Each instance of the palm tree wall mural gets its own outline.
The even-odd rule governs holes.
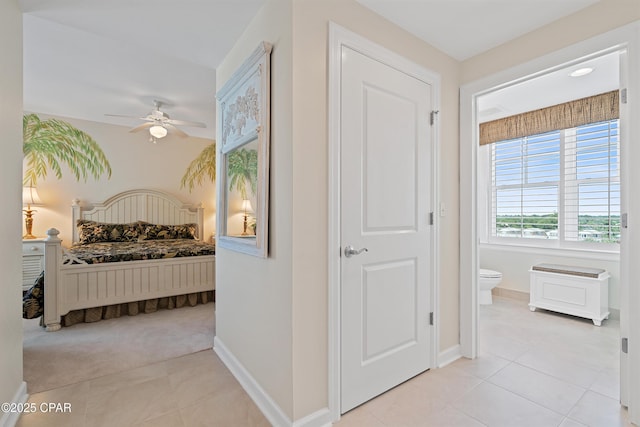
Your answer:
[[[228,167],[229,191],[237,190],[241,195],[242,199],[248,199],[247,186],[248,185],[252,196],[256,194],[258,162],[258,155],[257,150],[241,148],[228,154]]]
[[[45,179],[50,168],[58,179],[62,179],[62,165],[66,165],[72,172],[79,182],[81,178],[86,182],[89,175],[98,180],[105,173],[109,179],[111,175],[111,167],[103,151],[92,137],[68,123],[58,119],[41,120],[36,114],[28,114],[23,116],[23,151],[27,164],[23,181],[25,186],[35,186],[39,178]]]
[[[215,182],[216,170],[216,144],[214,143],[204,148],[202,152],[190,163],[181,181],[181,188],[188,187],[190,193],[196,185],[202,185],[205,179],[209,179],[211,182]]]
[[[229,191],[238,191],[243,199],[248,199],[250,195],[255,195],[257,186],[258,155],[257,150],[242,148],[229,153],[228,158],[228,169]],[[182,188],[187,187],[191,192],[196,185],[201,185],[207,179],[214,183],[216,172],[216,146],[214,142],[208,146],[191,162],[182,178],[181,183]]]

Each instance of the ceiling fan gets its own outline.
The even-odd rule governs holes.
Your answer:
[[[181,137],[186,137],[189,135],[176,126],[198,127],[205,128],[205,124],[200,122],[179,120],[171,119],[168,114],[159,109],[164,105],[168,104],[158,100],[153,100],[154,109],[145,116],[141,117],[112,114],[106,114],[106,116],[118,117],[137,118],[146,122],[129,130],[129,132],[136,132],[147,129],[149,130],[150,137],[149,141],[155,143],[160,139],[171,133]]]

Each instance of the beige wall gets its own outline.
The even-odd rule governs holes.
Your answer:
[[[270,237],[270,258],[263,260],[219,249],[217,259],[217,336],[268,393],[290,419],[296,420],[328,406],[327,309],[327,208],[327,46],[329,21],[333,21],[380,44],[441,75],[441,181],[455,184],[441,186],[441,194],[448,211],[441,224],[442,234],[449,237],[440,244],[442,283],[441,290],[441,347],[450,347],[458,343],[458,213],[457,173],[458,157],[457,125],[458,81],[458,64],[452,59],[352,1],[272,0],[267,3],[218,70],[218,88],[222,87],[238,65],[264,40],[274,44],[272,59],[272,101]]]
[[[531,32],[482,54],[476,56],[462,63],[461,83],[464,84],[550,53],[640,19],[640,3],[636,0],[603,0],[574,14],[556,21],[538,30]]]
[[[458,127],[458,62],[404,31],[352,0],[294,0],[294,42],[293,109],[294,113],[293,142],[293,195],[293,288],[294,308],[293,335],[295,415],[296,419],[326,405],[327,383],[327,255],[328,166],[327,129],[327,59],[328,23],[332,21],[383,46],[440,75],[442,79],[440,116],[440,196],[447,209],[447,215],[440,221],[441,240],[439,249],[441,278],[440,291],[440,348],[445,349],[458,344]]]
[[[213,140],[192,137],[184,138],[169,136],[160,140],[156,144],[150,143],[145,132],[130,133],[128,127],[118,126],[64,117],[55,117],[69,123],[92,136],[105,153],[111,165],[112,175],[109,180],[105,174],[97,181],[90,177],[85,181],[77,182],[71,171],[64,167],[62,179],[57,179],[53,173],[49,172],[47,178],[38,182],[37,188],[43,204],[34,215],[34,236],[46,236],[46,230],[53,227],[58,229],[64,245],[70,244],[72,229],[70,207],[73,199],[79,199],[83,205],[103,201],[119,192],[132,189],[147,188],[168,192],[181,201],[192,204],[202,203],[205,210],[205,237],[210,237],[214,230],[215,222],[215,184],[207,180],[200,186],[195,186],[191,194],[187,188],[180,188],[181,179],[189,164]],[[38,114],[43,120],[53,116]]]
[[[2,274],[2,282],[0,286],[0,402],[11,402],[16,396],[23,379],[21,300],[21,229],[17,225],[21,220],[21,196],[22,122],[22,17],[16,0],[0,1],[0,77],[0,128],[2,132],[0,143],[0,198],[4,207],[0,210],[0,254]],[[0,425],[4,420],[4,414],[0,412]]]
[[[292,204],[292,135],[291,82],[292,78],[291,35],[291,0],[268,0],[217,70],[217,89],[221,88],[241,63],[264,41],[272,43],[271,65],[271,140],[269,234],[269,258],[263,259],[218,248],[216,260],[216,335],[287,416],[293,420],[292,363],[292,246],[291,242]]]
[[[605,40],[605,33],[640,20],[640,3],[636,0],[604,0],[580,12],[560,20],[539,30],[464,62],[462,70],[462,82],[466,84],[485,77],[493,84],[508,83],[498,81],[494,74],[584,41],[580,46],[581,55],[585,54],[584,47],[592,44],[586,41],[596,36],[603,35],[599,40]],[[633,49],[630,54],[629,101],[626,107],[621,109],[623,114],[628,114],[627,130],[633,139],[640,131],[637,119],[639,100],[637,86],[640,67],[637,49],[637,24],[633,31]],[[625,173],[628,186],[623,186],[623,202],[626,198],[626,209],[631,218],[639,209],[635,190],[640,184],[640,178],[636,164],[640,154],[637,149],[636,141],[631,140],[627,146],[622,166]],[[625,249],[621,252],[622,266],[627,271],[622,271],[622,277],[633,278],[638,276],[639,239],[634,235],[633,226],[623,236],[623,244],[626,239]],[[631,286],[619,301],[620,305],[627,308],[620,314],[627,317],[627,324],[638,325],[637,309],[640,298],[637,286]],[[640,365],[637,353],[630,352],[629,369],[623,369],[623,375],[627,375],[629,384],[635,385],[640,384],[640,370],[636,369]],[[631,412],[637,424],[638,395],[631,394],[630,408],[635,406],[636,410]],[[472,191],[468,175],[462,183],[461,192],[465,194]],[[464,137],[461,141],[462,150],[471,149],[472,141]],[[487,267],[492,266],[485,256],[505,256],[501,253],[497,254],[482,253],[480,259],[485,261]],[[630,334],[630,340],[639,335],[637,328],[628,327],[626,333]],[[505,257],[505,261],[522,262],[517,255],[511,254]],[[569,263],[589,264],[582,259],[572,259]],[[548,57],[536,63],[544,62],[547,67],[551,65]],[[465,238],[461,243],[471,245],[476,243]],[[483,82],[478,82],[472,87],[481,87]],[[598,42],[599,49],[608,47]],[[618,269],[615,264],[611,264],[611,270]],[[511,75],[515,73],[505,71],[504,75]],[[466,104],[461,107],[467,109],[471,106]],[[530,66],[526,71],[535,72]],[[598,260],[597,265],[606,265]],[[549,258],[539,257],[541,261]],[[469,261],[463,258],[463,262]]]
[[[543,53],[548,46],[529,56],[521,54],[522,46],[534,40],[544,40],[558,30],[553,25],[538,36],[525,37],[504,48],[518,50],[517,55],[487,54],[486,59],[470,60],[462,64],[405,32],[352,0],[272,0],[267,3],[218,70],[218,87],[222,86],[238,65],[250,54],[261,40],[274,43],[272,78],[272,140],[270,228],[270,258],[263,260],[219,249],[217,283],[219,295],[217,310],[217,336],[293,421],[327,407],[327,303],[328,282],[327,271],[327,196],[327,54],[328,22],[332,21],[381,45],[441,75],[439,194],[447,213],[440,221],[440,351],[459,344],[459,231],[459,190],[458,93],[463,69],[465,79],[474,79],[519,63]],[[588,10],[584,19],[591,19],[603,10]],[[562,40],[550,51],[574,41],[570,37]],[[606,22],[612,29],[615,25],[607,17]],[[569,17],[567,22],[574,22],[575,17]]]
[[[602,0],[596,4],[496,48],[468,60],[462,63],[462,83],[468,83],[519,65],[620,27],[640,19],[640,2],[636,0]],[[482,267],[503,271],[504,278],[500,287],[528,292],[529,288],[528,270],[530,266],[542,262],[551,262],[582,266],[596,265],[608,270],[611,274],[609,296],[610,307],[617,309],[620,305],[620,291],[619,284],[620,270],[619,261],[581,257],[577,254],[573,256],[540,255],[537,250],[531,253],[509,251],[502,248],[492,248],[485,245],[480,252],[480,263]]]

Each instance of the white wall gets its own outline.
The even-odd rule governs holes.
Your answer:
[[[77,182],[71,171],[64,167],[62,179],[58,180],[51,171],[46,179],[38,181],[37,189],[44,206],[35,208],[33,234],[37,236],[46,236],[46,230],[53,227],[61,231],[64,246],[70,244],[72,231],[71,216],[71,204],[73,199],[80,199],[82,205],[102,201],[119,192],[132,189],[145,188],[157,189],[170,193],[181,201],[193,204],[203,203],[205,210],[205,238],[211,237],[215,226],[215,184],[207,180],[200,186],[196,186],[190,194],[188,188],[180,188],[181,179],[189,164],[212,140],[191,137],[183,138],[169,136],[160,140],[155,144],[148,142],[148,132],[129,133],[128,127],[107,124],[64,117],[55,117],[69,123],[92,136],[105,153],[112,169],[112,175],[109,180],[105,174],[97,181],[90,177],[85,181]],[[42,120],[53,117],[43,114],[38,114]]]
[[[0,199],[3,205],[0,211],[0,253],[2,280],[0,284],[0,394],[0,402],[10,402],[19,397],[23,378],[21,301],[21,231],[20,227],[22,203],[21,198],[22,121],[22,17],[17,0],[0,1],[0,77],[0,128],[2,132],[0,143]],[[0,413],[0,425],[8,424],[8,414]]]

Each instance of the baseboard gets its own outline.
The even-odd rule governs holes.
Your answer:
[[[530,302],[530,294],[527,292],[497,287],[492,290],[492,295],[516,300],[521,301]]]
[[[298,420],[293,423],[293,427],[328,427],[332,426],[331,416],[331,412],[328,408],[324,408]]]
[[[439,368],[446,366],[451,363],[462,357],[460,345],[457,344],[439,353],[438,357],[437,366]]]
[[[330,408],[324,408],[298,420],[293,423],[287,416],[244,367],[240,361],[233,355],[220,339],[216,336],[214,339],[214,350],[221,360],[234,376],[254,402],[273,426],[292,427],[329,427],[332,425]]]
[[[214,350],[216,353],[262,412],[270,423],[274,426],[292,426],[292,422],[282,410],[264,390],[234,355],[228,349],[220,339],[216,336],[214,339]]]
[[[0,427],[14,427],[17,423],[20,417],[20,412],[5,412],[0,419]],[[11,403],[14,404],[22,404],[27,402],[29,396],[27,393],[27,384],[23,381],[16,392],[13,399]]]

